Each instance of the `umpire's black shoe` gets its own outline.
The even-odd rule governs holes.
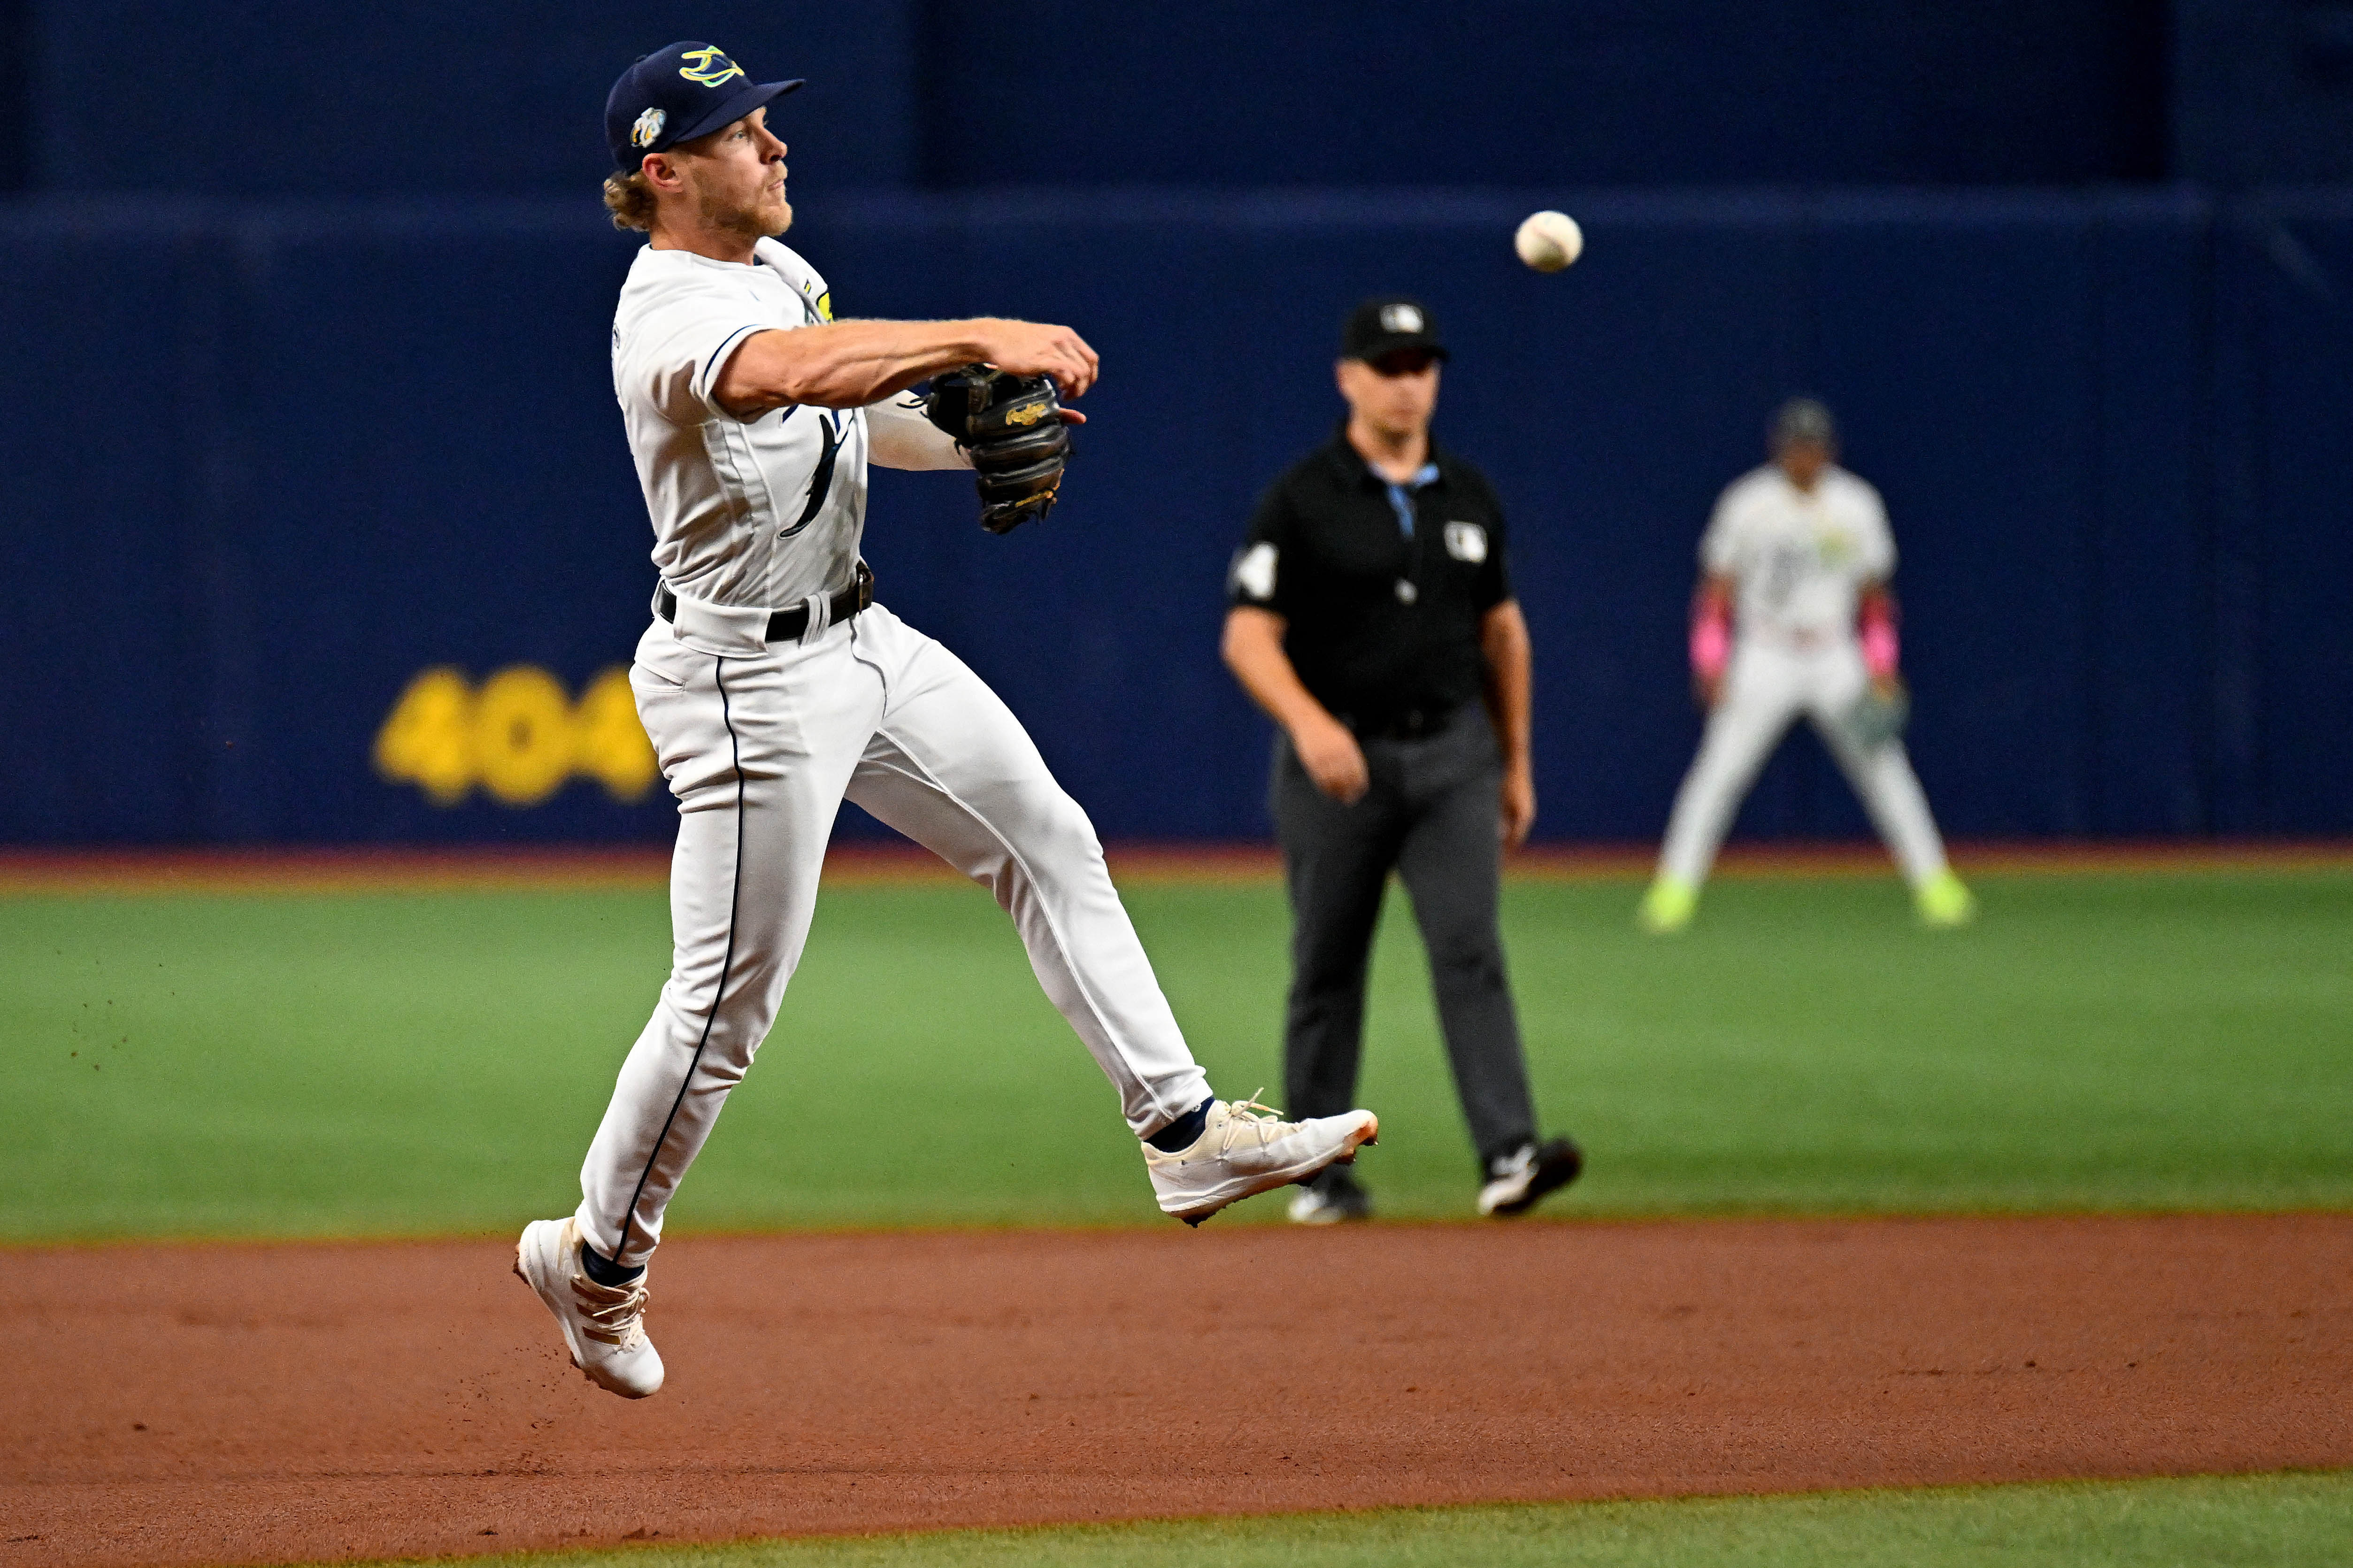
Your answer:
[[[1487,1161],[1484,1172],[1485,1180],[1477,1198],[1477,1210],[1482,1215],[1512,1216],[1526,1212],[1546,1194],[1572,1183],[1582,1171],[1582,1152],[1576,1143],[1566,1137],[1523,1144],[1519,1149]]]
[[[1330,1166],[1312,1181],[1303,1184],[1303,1190],[1292,1199],[1286,1213],[1293,1223],[1310,1225],[1328,1225],[1371,1218],[1370,1195],[1347,1170]]]

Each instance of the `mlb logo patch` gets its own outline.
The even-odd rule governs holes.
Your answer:
[[[1443,541],[1447,552],[1456,560],[1473,564],[1483,563],[1488,552],[1488,540],[1483,525],[1466,521],[1449,521],[1444,525]]]
[[[1238,553],[1229,571],[1229,588],[1250,599],[1263,602],[1271,599],[1275,588],[1278,557],[1277,547],[1270,542],[1261,542]]]

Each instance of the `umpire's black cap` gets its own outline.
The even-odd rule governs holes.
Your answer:
[[[799,79],[757,83],[719,47],[688,39],[640,58],[616,81],[608,96],[606,117],[607,141],[617,168],[628,172],[638,168],[643,156],[717,130],[805,84]]]
[[[1341,357],[1372,362],[1400,350],[1422,350],[1441,360],[1449,355],[1436,334],[1434,323],[1425,307],[1419,300],[1402,295],[1386,295],[1365,300],[1349,315],[1343,328]]]

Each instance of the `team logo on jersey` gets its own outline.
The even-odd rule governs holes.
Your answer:
[[[729,79],[745,75],[743,69],[714,47],[686,51],[681,58],[684,61],[680,71],[681,77],[713,89]]]
[[[1393,333],[1412,334],[1420,333],[1424,329],[1424,319],[1421,311],[1411,304],[1397,303],[1385,306],[1380,310],[1379,321],[1383,331]]]
[[[815,305],[816,310],[822,321],[829,323],[834,320],[829,289],[818,296]]]
[[[1448,553],[1455,559],[1472,564],[1482,563],[1488,555],[1488,541],[1486,531],[1481,524],[1459,521],[1446,522],[1443,531],[1443,542]]]
[[[659,107],[649,107],[633,123],[630,132],[630,144],[641,149],[649,147],[659,138],[666,122],[666,111]]]

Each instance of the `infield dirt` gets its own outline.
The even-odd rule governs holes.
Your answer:
[[[301,1561],[610,1542],[1507,1500],[1560,1500],[2353,1466],[2353,1215],[1578,1223],[1343,1229],[680,1237],[662,1249],[649,1322],[671,1368],[661,1396],[628,1405],[584,1384],[499,1243],[71,1248],[7,1255],[14,1363],[0,1415],[0,1563],[52,1565]]]

